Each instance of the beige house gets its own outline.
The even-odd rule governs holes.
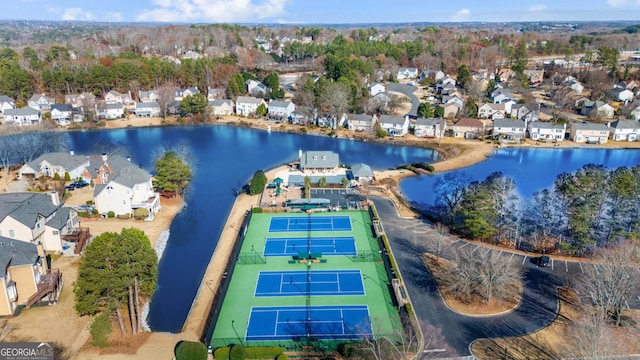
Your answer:
[[[455,138],[474,139],[482,138],[484,135],[484,126],[482,122],[478,119],[466,118],[462,118],[455,123],[451,126],[447,128],[447,134]]]
[[[20,305],[31,306],[39,301],[53,303],[57,301],[62,285],[62,278],[59,270],[49,271],[42,247],[0,236],[0,316],[10,316],[14,314]]]
[[[504,119],[506,116],[506,111],[505,104],[501,104],[485,103],[478,108],[478,117],[488,119]]]
[[[362,131],[369,132],[373,131],[375,125],[377,120],[375,115],[359,114],[344,114],[341,120],[341,123],[346,124],[347,128],[352,131]]]
[[[18,179],[29,178],[39,178],[42,176],[47,176],[52,177],[58,174],[62,180],[67,172],[72,180],[81,177],[86,167],[89,166],[89,160],[84,156],[77,156],[72,151],[68,153],[57,152],[55,153],[47,153],[40,156],[36,159],[22,166],[18,172]]]
[[[610,130],[608,126],[604,124],[598,124],[575,122],[570,124],[570,139],[575,142],[582,143],[593,143],[600,144],[607,143],[610,132]]]
[[[210,110],[212,115],[216,116],[231,115],[234,113],[234,106],[235,106],[233,101],[229,99],[219,99],[217,100],[213,100],[208,102],[208,106]]]
[[[449,102],[449,103],[442,105],[443,111],[444,111],[443,116],[443,117],[448,119],[455,118],[462,108],[462,105],[457,102]]]

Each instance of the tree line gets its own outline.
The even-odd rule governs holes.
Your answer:
[[[449,173],[435,182],[436,203],[432,209],[434,216],[462,235],[495,243],[506,242],[519,249],[540,251],[558,249],[564,252],[579,255],[628,239],[636,239],[640,234],[640,164],[630,168],[624,167],[610,170],[601,165],[588,164],[574,173],[559,174],[551,187],[537,192],[530,198],[523,197],[518,191],[514,180],[500,172],[491,173],[485,180],[469,182],[463,175]]]

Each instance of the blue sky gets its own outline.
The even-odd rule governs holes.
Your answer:
[[[509,21],[640,20],[640,0],[498,0],[483,1],[473,0],[453,0],[449,1],[427,0],[106,0],[98,1],[76,0],[11,0],[4,3],[4,10],[0,15],[0,19],[25,20],[72,20],[144,22],[152,21],[173,22],[297,23],[312,23],[429,22],[446,22],[475,21],[498,22]]]

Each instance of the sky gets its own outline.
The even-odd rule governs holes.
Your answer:
[[[597,21],[620,20],[640,20],[640,0],[491,0],[487,1],[471,0],[452,0],[448,1],[432,0],[106,0],[98,1],[76,0],[11,0],[4,3],[0,20],[99,21],[116,22],[229,23],[331,24],[421,22],[498,22],[521,21]]]

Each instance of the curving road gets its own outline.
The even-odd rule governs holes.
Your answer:
[[[405,219],[400,217],[391,200],[379,197],[371,197],[374,201],[394,254],[403,277],[404,283],[411,299],[425,336],[425,343],[430,343],[430,349],[438,349],[438,352],[428,353],[431,357],[435,354],[439,357],[470,356],[469,346],[475,339],[484,338],[518,336],[532,332],[548,325],[556,318],[559,304],[556,287],[563,284],[563,272],[556,272],[552,269],[538,268],[524,256],[510,253],[504,253],[505,261],[518,262],[524,269],[524,290],[522,304],[514,311],[503,315],[483,318],[463,316],[452,311],[446,307],[438,291],[434,280],[421,258],[421,254],[434,251],[424,242],[425,234],[430,231],[436,231],[426,221],[419,219]],[[452,246],[466,246],[471,244],[460,241],[452,243]],[[572,276],[572,271],[567,270],[567,275]],[[483,247],[479,251],[486,251]]]
[[[418,88],[418,87],[410,85],[394,83],[386,83],[385,86],[388,91],[398,92],[403,94],[409,97],[412,105],[411,110],[406,114],[412,117],[417,117],[417,110],[420,103],[419,99],[413,94]]]

